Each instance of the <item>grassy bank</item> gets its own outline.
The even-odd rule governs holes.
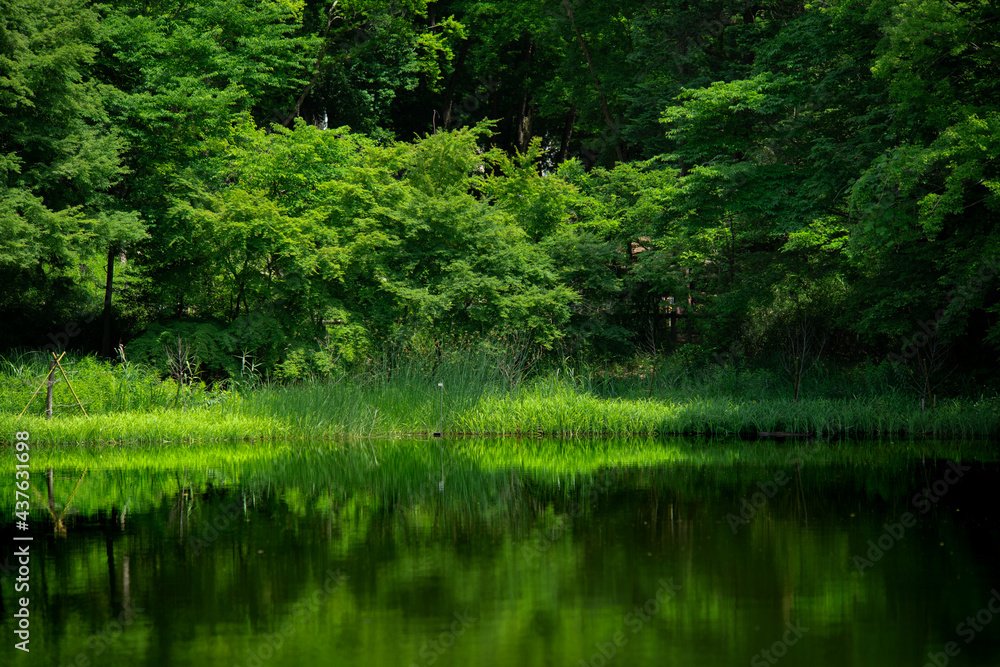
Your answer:
[[[638,398],[604,398],[581,392],[566,384],[551,380],[519,393],[484,397],[473,409],[457,415],[454,426],[458,431],[476,434],[524,433],[575,435],[596,434],[751,435],[780,432],[818,436],[838,436],[861,437],[891,435],[969,437],[986,437],[1000,432],[1000,399],[944,401],[932,410],[922,411],[909,397],[895,393],[880,397],[863,399],[821,398],[796,402],[786,397],[762,397],[758,399],[689,396]]]
[[[838,399],[817,399],[793,403],[789,398],[742,402],[715,398],[672,400],[668,398],[608,399],[580,393],[567,386],[551,383],[508,393],[488,393],[469,407],[447,411],[442,426],[435,414],[440,403],[431,389],[429,399],[409,402],[392,395],[358,398],[365,395],[362,387],[343,385],[257,391],[229,396],[225,403],[202,407],[60,416],[50,421],[34,414],[18,420],[11,414],[0,415],[0,427],[7,442],[15,430],[28,430],[35,443],[185,443],[228,440],[275,440],[293,438],[341,438],[431,434],[441,429],[447,434],[490,435],[670,435],[755,436],[761,432],[781,432],[831,437],[869,437],[888,436],[984,438],[998,435],[999,400],[948,401],[926,412],[893,397],[867,402]]]
[[[1000,435],[1000,396],[945,398],[923,411],[917,398],[874,372],[863,376],[818,377],[798,403],[792,400],[790,387],[775,373],[715,367],[695,371],[668,363],[644,373],[602,368],[556,368],[533,375],[511,367],[509,358],[482,353],[444,356],[431,362],[416,360],[296,385],[232,382],[210,388],[200,384],[179,386],[129,364],[111,365],[88,358],[76,361],[72,381],[89,414],[85,417],[63,384],[57,385],[55,418],[46,421],[41,398],[37,396],[24,417],[16,418],[47,370],[42,361],[29,355],[3,361],[0,400],[0,437],[9,442],[15,430],[29,430],[35,443],[182,443],[231,440],[274,440],[294,438],[358,438],[435,433],[489,435],[672,435],[755,436],[761,432],[784,432],[833,437],[873,437],[886,436],[983,438]]]

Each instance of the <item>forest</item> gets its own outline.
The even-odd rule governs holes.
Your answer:
[[[800,667],[998,666],[1000,642],[1000,0],[0,0],[0,471],[8,480],[0,498],[0,628],[21,665],[491,667],[722,665]]]
[[[672,357],[690,365],[783,366],[796,386],[813,366],[878,369],[909,380],[924,398],[996,385],[1000,344],[1000,75],[1000,6],[987,0],[702,0],[440,0],[235,0],[120,2],[0,0],[0,350],[60,348],[150,364],[166,374],[189,354],[209,382],[252,371],[279,380],[320,377],[382,359],[441,355],[455,347],[506,343],[517,353],[606,364]]]

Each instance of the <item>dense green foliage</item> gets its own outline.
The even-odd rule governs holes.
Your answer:
[[[823,366],[891,365],[924,401],[996,378],[1000,345],[1000,172],[999,8],[987,0],[838,0],[814,4],[772,0],[754,2],[449,0],[213,0],[203,3],[0,0],[0,347],[71,347],[135,361],[182,379],[329,377],[415,356],[438,361],[455,342],[509,338],[554,360],[676,356],[680,363],[783,368],[796,402]]]

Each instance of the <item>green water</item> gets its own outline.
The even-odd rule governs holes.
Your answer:
[[[822,450],[776,443],[459,441],[383,441],[361,445],[295,444],[243,450],[97,449],[35,450],[32,482],[38,492],[31,509],[30,654],[15,650],[13,570],[2,578],[1,665],[418,665],[882,665],[952,664],[965,667],[1000,664],[1000,612],[1000,543],[1000,467],[980,450],[973,462],[963,444],[938,443],[928,447],[824,444]],[[0,538],[6,557],[18,531],[8,522]],[[53,466],[53,509],[47,510],[45,468]],[[5,492],[0,507],[11,517],[14,505]]]

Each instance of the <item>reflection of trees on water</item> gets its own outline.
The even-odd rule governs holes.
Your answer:
[[[861,605],[872,613],[889,612],[887,599],[870,597],[877,586],[858,587],[847,564],[860,543],[881,531],[882,516],[877,510],[856,529],[823,530],[846,510],[863,502],[891,517],[906,509],[923,476],[915,468],[900,472],[813,466],[785,469],[791,479],[734,536],[724,517],[762,482],[773,478],[777,469],[674,466],[596,467],[585,472],[547,472],[520,466],[496,469],[448,458],[446,490],[439,492],[440,458],[401,450],[379,453],[379,464],[348,454],[291,457],[283,466],[256,465],[225,472],[203,468],[124,475],[99,471],[79,478],[66,503],[107,498],[105,506],[76,515],[72,538],[47,547],[51,565],[43,572],[52,609],[65,606],[75,614],[102,616],[126,603],[152,607],[158,636],[171,637],[192,613],[269,632],[274,619],[322,585],[322,574],[331,569],[346,572],[351,578],[329,603],[328,613],[351,616],[371,607],[387,608],[407,618],[420,618],[428,608],[463,609],[469,596],[488,598],[499,584],[559,629],[558,601],[582,597],[644,603],[662,578],[674,577],[697,604],[684,612],[692,618],[711,619],[721,636],[738,636],[746,623],[747,601],[767,601],[762,637],[797,619],[802,608],[822,599],[835,619]],[[892,554],[899,564],[865,573],[895,591],[921,572],[924,551],[912,547]],[[93,572],[106,568],[107,590],[92,599],[83,599]],[[954,557],[966,571],[976,570],[981,553],[957,548]],[[221,530],[212,523],[230,507],[239,507],[239,517]],[[544,540],[536,558],[526,561],[521,549]],[[190,542],[209,530],[213,538],[196,550]],[[52,514],[60,513],[51,492]]]

